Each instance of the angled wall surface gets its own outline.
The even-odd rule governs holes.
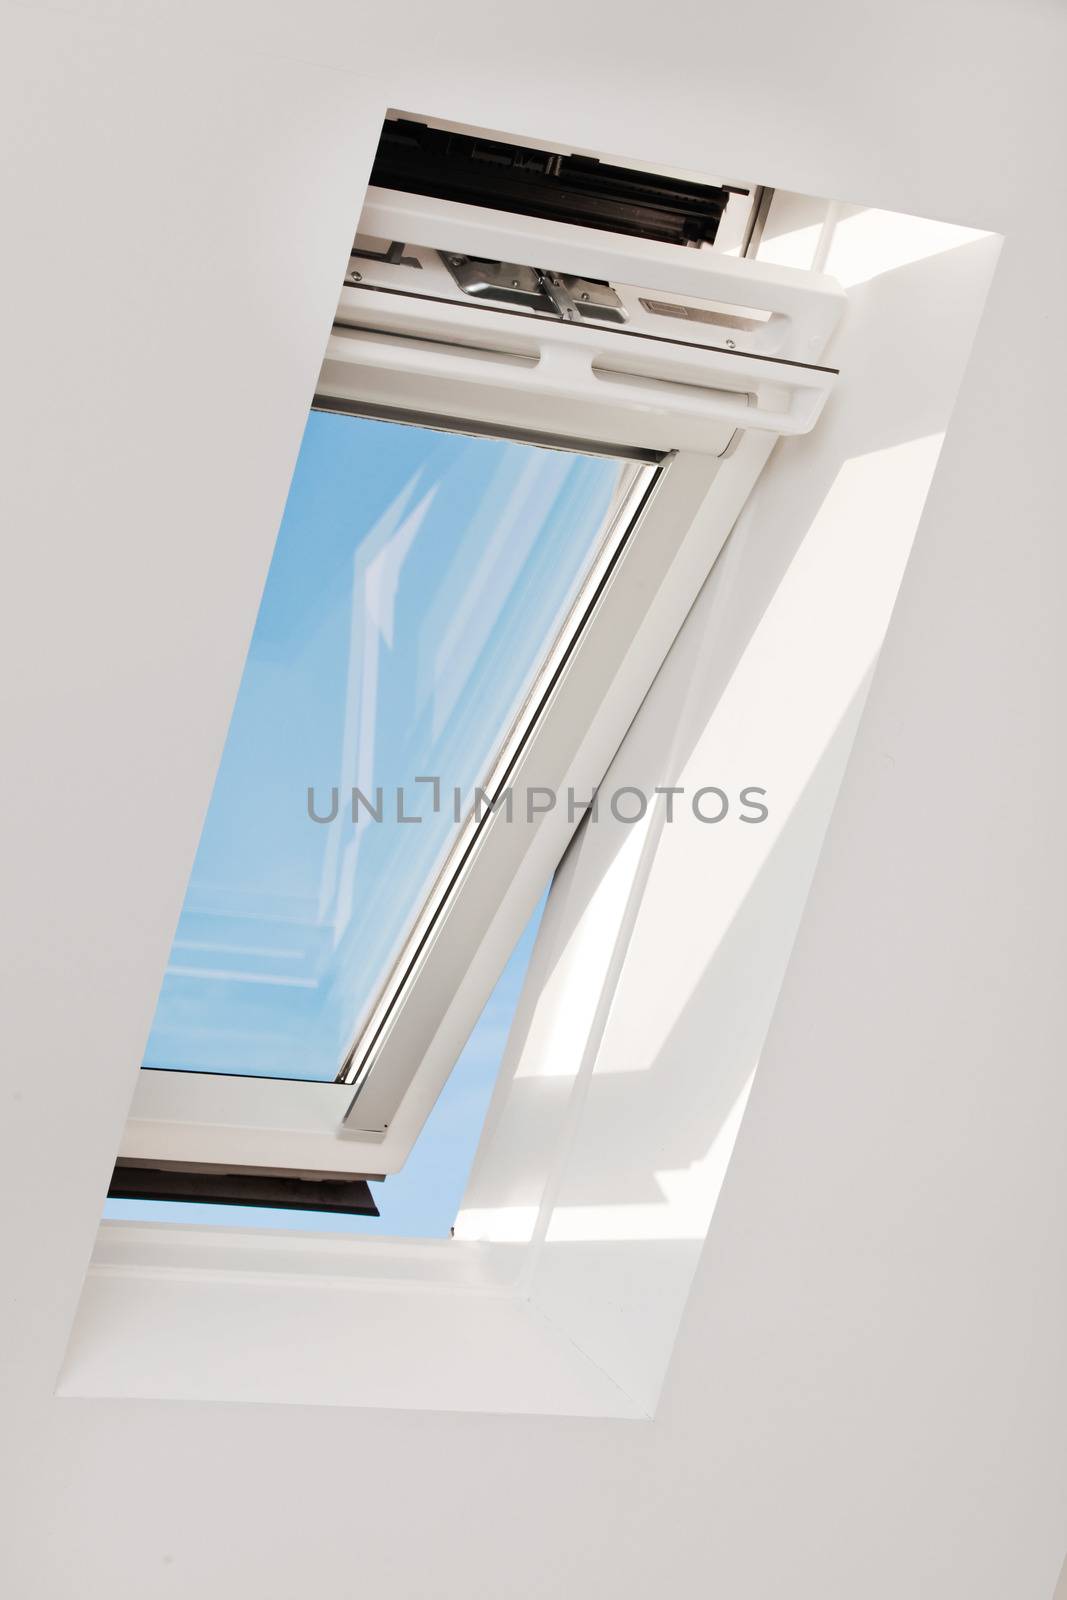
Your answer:
[[[1053,3],[902,4],[879,14],[833,0],[644,10],[555,8],[498,14],[491,29],[422,2],[376,12],[323,0],[288,6],[90,0],[62,8],[8,6],[2,14],[5,259],[4,475],[5,820],[3,1210],[4,1589],[17,1596],[379,1592],[383,1597],[657,1595],[824,1599],[1049,1600],[1061,1568],[1067,1523],[1062,1018],[1064,571],[1062,468],[1065,231],[1058,193],[1066,19]],[[655,1422],[631,1423],[62,1400],[52,1392],[236,682],[382,111],[390,105],[666,162],[755,175],[782,187],[1003,233],[1001,261],[862,721]]]

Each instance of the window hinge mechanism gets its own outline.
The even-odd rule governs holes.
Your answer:
[[[459,290],[473,298],[498,304],[516,305],[570,322],[586,320],[621,323],[626,320],[626,311],[620,299],[607,283],[522,265],[442,252],[441,259]]]

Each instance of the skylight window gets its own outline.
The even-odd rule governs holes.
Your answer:
[[[174,1192],[176,1170],[231,1201],[274,1178],[295,1204],[324,1197],[293,1186],[351,1183],[335,1200],[366,1207],[366,1182],[401,1174],[507,961],[575,832],[778,436],[812,428],[836,378],[819,360],[842,309],[836,286],[739,259],[734,224],[694,248],[668,241],[615,195],[562,226],[539,205],[504,209],[435,191],[424,163],[412,184],[370,186],[356,232],[217,778],[118,1155],[116,1193]],[[594,162],[593,188],[621,175]],[[687,310],[668,327],[650,306]],[[686,199],[670,180],[655,203]],[[628,174],[649,199],[648,174]]]
[[[538,675],[563,634],[634,486],[655,469],[623,458],[316,409],[309,419],[145,1057],[146,1068],[330,1081],[337,1077],[428,895],[508,740],[527,714]]]

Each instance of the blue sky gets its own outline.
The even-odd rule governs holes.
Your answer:
[[[450,806],[433,813],[431,788],[414,780],[428,775],[472,798],[588,565],[621,471],[617,461],[317,411],[309,419],[146,1054],[146,1066],[331,1080],[457,829]],[[350,821],[353,785],[375,802],[382,789],[383,821]],[[321,826],[307,818],[307,788],[315,790],[317,815],[329,815],[332,790],[340,792],[338,820]],[[419,823],[396,821],[396,788]]]
[[[324,412],[313,412],[307,426],[145,1056],[150,1067],[331,1080],[458,828],[448,797],[457,787],[469,803],[570,605],[600,539],[625,465],[621,461]],[[378,1190],[392,1232],[447,1232],[474,1144],[528,956],[532,928],[518,947],[405,1173]],[[383,806],[383,821],[351,821],[352,786]],[[320,825],[307,817],[309,786],[319,815],[329,816],[334,787],[340,796],[337,820]],[[395,797],[400,786],[416,824],[397,822]],[[445,803],[435,812],[431,787],[415,779],[439,777]]]

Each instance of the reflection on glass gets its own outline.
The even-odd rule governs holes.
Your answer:
[[[634,468],[619,460],[315,411],[308,423],[210,806],[176,934],[145,1058],[148,1067],[329,1080],[334,1075],[458,829],[453,791],[468,807],[577,593]],[[352,821],[352,789],[369,801]]]

